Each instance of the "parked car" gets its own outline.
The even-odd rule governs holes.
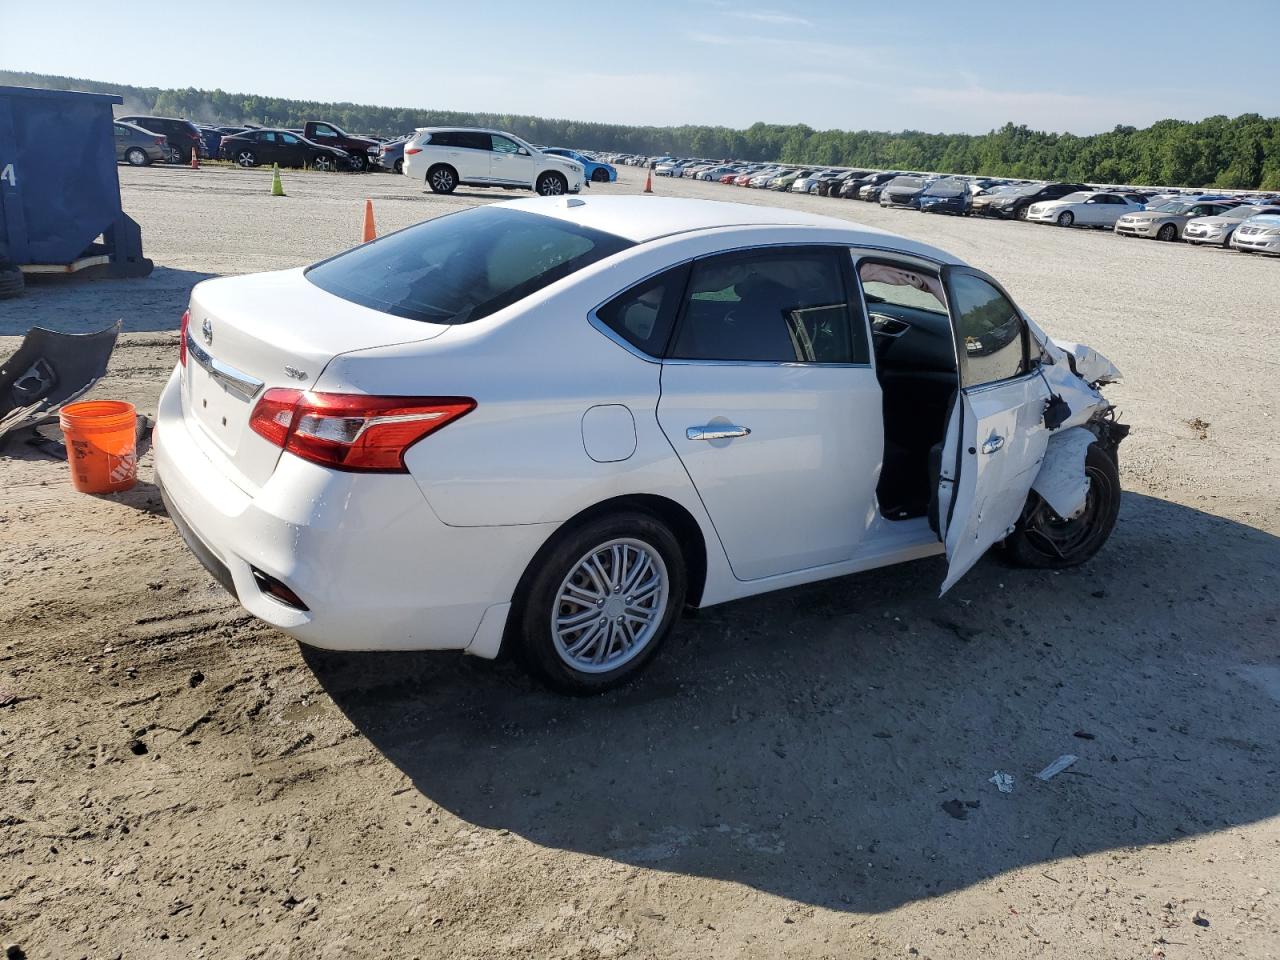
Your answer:
[[[972,197],[968,181],[957,178],[943,178],[928,184],[920,194],[916,205],[922,212],[945,213],[966,216],[970,213]]]
[[[309,168],[322,171],[363,169],[363,164],[356,166],[351,156],[344,151],[312,142],[289,130],[263,128],[247,130],[242,133],[222,138],[220,149],[221,157],[243,167],[277,164],[283,167]]]
[[[1058,199],[1072,193],[1090,190],[1086,185],[1072,183],[1035,183],[1016,186],[987,195],[976,197],[972,205],[972,212],[979,215],[994,216],[1006,219],[1026,219],[1029,207],[1035,203]]]
[[[998,541],[1016,564],[1057,570],[1087,561],[1109,538],[1121,502],[1116,450],[1126,431],[1099,388],[1119,374],[1090,348],[1057,343],[1024,314],[997,281],[930,245],[791,210],[694,200],[624,197],[507,201],[430,219],[302,269],[206,280],[194,287],[181,327],[181,357],[158,402],[154,481],[191,551],[249,612],[310,645],[340,649],[457,649],[492,658],[507,644],[552,687],[577,694],[601,691],[637,674],[676,627],[682,611],[934,554],[946,556],[945,592]]]
[[[900,176],[886,182],[881,189],[878,202],[883,207],[900,207],[918,209],[920,196],[934,180],[915,176]]]
[[[819,180],[815,191],[821,196],[840,197],[845,186],[850,182],[866,176],[869,172],[860,170],[841,171],[834,177]]]
[[[766,185],[770,189],[784,192],[789,190],[793,183],[797,180],[810,175],[813,171],[809,169],[798,169],[785,171],[771,179]]]
[[[1198,245],[1212,244],[1226,247],[1230,246],[1231,239],[1237,227],[1259,216],[1280,214],[1280,204],[1273,205],[1259,204],[1242,204],[1215,215],[1195,218],[1187,222],[1183,229],[1183,240]]]
[[[1027,208],[1027,221],[1054,224],[1062,227],[1083,226],[1112,228],[1121,216],[1142,211],[1144,204],[1122,194],[1103,191],[1079,191],[1054,200],[1036,203]]]
[[[1231,243],[1232,248],[1247,253],[1259,253],[1280,255],[1280,215],[1266,214],[1248,220],[1240,225],[1232,234]]]
[[[617,181],[617,169],[610,164],[601,162],[583,153],[566,148],[552,147],[543,149],[541,153],[570,158],[583,166],[586,181],[600,183]]]
[[[217,128],[211,125],[203,124],[194,124],[201,135],[203,147],[200,152],[200,156],[216,157],[220,156],[220,143],[223,133]]]
[[[203,138],[198,128],[186,119],[135,115],[116,118],[120,122],[129,123],[155,134],[165,136],[172,151],[173,161],[190,164],[193,148],[200,157],[208,157]]]
[[[585,171],[582,165],[569,158],[542,153],[515,135],[497,130],[470,128],[434,127],[419,129],[405,149],[404,172],[412,178],[422,180],[434,193],[451,193],[461,184],[483,187],[497,186],[531,189],[544,196],[579,192],[584,184]]]
[[[1118,236],[1151,238],[1163,241],[1176,241],[1181,239],[1182,231],[1187,222],[1197,217],[1216,216],[1239,204],[1229,200],[1204,200],[1183,198],[1163,201],[1149,206],[1145,209],[1126,214],[1115,221],[1114,231]]]
[[[898,173],[885,172],[876,174],[862,181],[857,192],[857,199],[869,202],[878,202],[884,185],[902,174]]]
[[[391,140],[379,146],[377,156],[377,167],[385,171],[399,174],[403,172],[404,149],[413,135],[407,135],[400,138]]]
[[[336,125],[329,122],[312,120],[305,122],[301,131],[302,136],[314,143],[339,150],[348,155],[351,169],[363,172],[375,163],[378,153],[379,143],[369,138],[349,135]]]
[[[130,123],[115,120],[113,127],[117,161],[127,163],[133,166],[144,166],[156,162],[166,162],[170,155],[170,149],[165,136],[157,134]]]

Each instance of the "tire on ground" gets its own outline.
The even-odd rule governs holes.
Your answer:
[[[682,613],[687,591],[687,565],[678,541],[666,524],[650,513],[630,510],[591,518],[557,533],[538,553],[529,566],[516,593],[507,635],[517,654],[533,673],[555,690],[574,695],[602,693],[631,679],[653,659]],[[552,616],[562,584],[578,564],[594,548],[618,539],[637,540],[657,552],[667,569],[667,602],[660,621],[638,654],[615,669],[599,673],[590,673],[575,669],[561,656],[552,633]]]

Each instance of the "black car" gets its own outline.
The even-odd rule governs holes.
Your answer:
[[[972,205],[972,213],[976,215],[995,216],[1007,219],[1026,219],[1027,209],[1034,203],[1059,199],[1069,194],[1090,190],[1088,186],[1077,183],[1061,183],[1033,184],[1010,188],[975,198]]]
[[[872,202],[878,202],[884,185],[899,176],[904,175],[900,172],[882,172],[847,183],[840,196]],[[862,192],[866,187],[866,194]]]
[[[244,167],[277,164],[284,167],[307,167],[319,170],[353,169],[351,156],[345,151],[313,142],[292,131],[276,129],[255,129],[222,138],[220,152],[222,157]]]
[[[192,123],[186,119],[131,115],[117,118],[121,122],[130,123],[156,134],[165,136],[177,162],[190,163],[193,148],[203,159],[211,156],[200,130]]]

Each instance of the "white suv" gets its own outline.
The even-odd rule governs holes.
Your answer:
[[[474,128],[419,128],[404,150],[403,173],[410,177],[424,180],[433,192],[450,194],[458,185],[516,187],[531,189],[544,196],[578,192],[584,184],[584,167],[568,158],[543,153],[514,135],[500,131]]]

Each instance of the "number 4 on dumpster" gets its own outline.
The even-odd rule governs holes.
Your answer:
[[[6,181],[10,187],[16,187],[16,176],[13,163],[9,163],[0,169],[0,181]]]

